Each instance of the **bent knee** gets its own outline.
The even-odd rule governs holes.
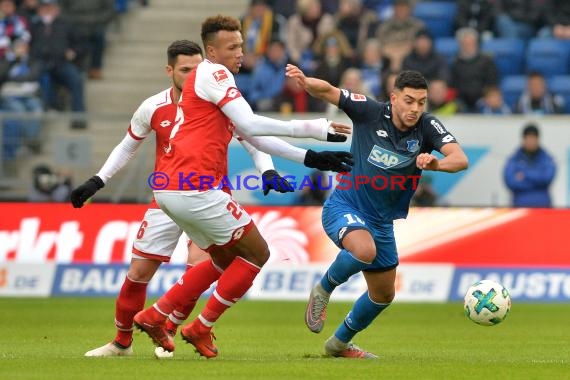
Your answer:
[[[377,293],[369,292],[370,299],[374,302],[377,303],[389,304],[394,300],[395,296],[395,291],[389,291],[387,292],[375,292]]]
[[[360,247],[357,249],[351,252],[355,258],[361,261],[369,264],[373,262],[376,256],[376,248],[373,244],[372,246],[368,246]]]

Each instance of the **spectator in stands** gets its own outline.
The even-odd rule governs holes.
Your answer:
[[[368,39],[364,46],[364,50],[362,54],[361,65],[360,69],[362,75],[362,79],[365,85],[371,92],[373,96],[377,99],[381,96],[382,84],[382,79],[387,73],[390,67],[390,62],[388,58],[384,57],[381,52],[381,47],[379,41],[376,39]]]
[[[464,112],[465,107],[460,101],[454,98],[454,94],[449,89],[446,81],[442,79],[437,78],[429,81],[428,102],[428,112],[437,115],[455,115],[453,114]]]
[[[474,28],[462,28],[457,31],[456,36],[459,46],[459,51],[454,61],[451,66],[451,78],[450,85],[457,90],[458,97],[467,107],[467,112],[477,112],[476,103],[483,95],[483,88],[490,86],[497,85],[498,81],[498,75],[496,66],[493,60],[490,56],[481,53],[479,49],[479,34]]]
[[[28,200],[30,202],[67,202],[72,188],[72,182],[70,173],[68,171],[62,170],[55,172],[47,165],[43,164],[34,167],[32,174],[32,184],[29,191]]]
[[[378,19],[375,12],[364,7],[361,0],[340,0],[339,10],[336,15],[337,23],[337,29],[345,35],[352,49],[360,53],[363,52],[365,43],[369,36],[371,31],[375,30],[378,25]]]
[[[250,92],[250,104],[258,111],[264,112],[271,111],[276,111],[280,108],[275,102],[283,90],[285,85],[285,67],[287,63],[287,57],[284,42],[277,40],[269,44],[265,57],[261,59],[253,71]]]
[[[323,205],[327,198],[328,192],[332,187],[329,176],[328,176],[323,172],[315,170],[310,173],[310,179],[311,185],[305,184],[301,190],[296,200],[296,204],[303,205]]]
[[[403,70],[412,70],[419,71],[428,81],[437,78],[448,80],[449,74],[447,63],[444,57],[439,54],[434,50],[432,37],[428,30],[422,29],[416,33],[412,52],[404,59],[402,67]]]
[[[546,0],[545,12],[546,26],[539,31],[539,37],[552,37],[560,39],[570,39],[570,2],[567,0]]]
[[[352,66],[354,53],[344,35],[340,32],[336,30],[319,38],[315,43],[314,50],[314,54],[317,59],[317,66],[315,70],[314,75],[319,78],[327,81],[337,87],[343,73],[348,67]]]
[[[285,38],[284,31],[286,27],[286,19],[282,16],[274,13],[268,5],[266,0],[251,0],[247,13],[241,20],[242,28],[242,34],[244,41],[244,54],[239,74],[236,75],[236,82],[245,98],[251,101],[250,93],[251,87],[252,73],[259,60],[266,54],[270,41],[281,40]]]
[[[280,95],[276,98],[275,103],[278,107],[278,111],[285,115],[291,114],[292,112],[301,113],[312,111],[313,104],[309,98],[306,91],[298,85],[294,78],[286,77],[284,89]]]
[[[518,38],[528,40],[534,37],[542,19],[544,3],[536,0],[498,0],[498,9],[495,22],[498,38]]]
[[[349,90],[351,93],[364,95],[369,97],[374,98],[370,90],[367,88],[362,79],[362,75],[360,70],[356,68],[348,68],[342,75],[341,80],[338,86],[339,88]],[[338,107],[329,102],[326,110],[327,118],[332,119],[336,116],[336,113],[340,112]]]
[[[551,207],[551,201],[549,193],[549,188],[556,174],[556,165],[550,154],[540,146],[539,139],[539,130],[537,126],[533,124],[529,124],[523,129],[522,138],[522,144],[508,160],[504,169],[504,180],[506,185],[512,193],[512,205],[515,207]]]
[[[472,28],[476,30],[483,40],[492,39],[495,28],[494,22],[495,22],[497,7],[497,0],[457,0],[457,7],[458,5],[455,21],[456,30],[464,28]]]
[[[80,52],[85,54],[83,57],[77,57],[77,61],[83,66],[83,61],[87,60],[88,77],[91,79],[102,79],[103,58],[106,44],[106,31],[108,24],[112,21],[115,16],[115,0],[60,0],[61,7],[63,16],[70,24],[73,36],[79,45],[87,47]]]
[[[395,71],[399,71],[402,65],[403,59],[411,52],[415,36],[420,29],[424,28],[424,24],[419,20],[412,16],[413,6],[411,0],[394,0],[394,15],[381,24],[377,29],[376,35],[380,42],[383,50],[383,54],[391,60],[391,69]]]
[[[39,5],[39,0],[24,0],[18,9],[18,14],[26,20],[28,27],[34,22],[37,17],[37,13]]]
[[[501,90],[498,86],[489,86],[484,89],[483,93],[483,97],[477,102],[476,106],[478,113],[486,115],[508,115],[512,113],[512,111],[508,105],[504,102]]]
[[[2,18],[0,20],[0,59],[6,59],[10,61],[14,59],[13,48],[12,43],[17,40],[20,40],[28,42],[30,41],[30,32],[26,20],[22,17],[16,14],[16,5],[14,0],[0,0],[0,14]]]
[[[560,96],[552,93],[548,91],[547,84],[543,75],[538,72],[530,72],[527,77],[527,88],[519,98],[516,109],[517,113],[541,115],[556,114],[563,113],[564,107],[564,99]]]
[[[388,70],[382,78],[381,94],[379,100],[383,102],[390,102],[390,95],[394,90],[395,85],[395,81],[399,73],[398,71]]]
[[[29,45],[27,41],[22,40],[18,40],[13,43],[13,49],[14,59],[9,61],[5,59],[0,60],[0,76],[2,83],[0,91],[1,104],[2,110],[12,113],[24,114],[33,114],[38,115],[43,112],[43,105],[40,96],[40,88],[39,79],[41,71],[41,67],[40,63],[30,58],[29,53]],[[20,142],[24,143],[31,151],[37,153],[41,147],[41,141],[40,137],[41,125],[40,120],[36,119],[31,119],[15,120],[9,119],[4,122],[4,128],[14,128],[13,134],[19,136]]]
[[[42,86],[45,105],[53,107],[56,101],[54,85],[62,85],[71,93],[71,111],[81,113],[85,112],[84,97],[84,87],[83,78],[77,66],[73,64],[77,49],[74,45],[70,28],[66,21],[60,16],[60,10],[56,0],[40,0],[40,6],[38,10],[38,20],[31,25],[32,35],[31,56],[42,64],[43,71]],[[85,121],[73,119],[72,128],[81,129],[87,126]]]
[[[321,36],[334,30],[335,26],[335,21],[333,16],[329,14],[323,13],[319,0],[297,0],[297,12],[288,19],[287,28],[287,38],[286,43],[287,51],[291,61],[309,73],[313,73],[316,65],[313,60],[312,53],[312,47],[315,41]]]

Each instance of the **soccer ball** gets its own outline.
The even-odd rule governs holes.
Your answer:
[[[495,325],[503,321],[509,313],[511,306],[511,299],[508,290],[498,282],[490,280],[481,280],[470,286],[465,295],[464,300],[464,307],[466,316],[474,322],[481,325],[490,326]]]

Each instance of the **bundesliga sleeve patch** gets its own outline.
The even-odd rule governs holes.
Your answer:
[[[361,94],[351,93],[350,96],[351,100],[354,101],[365,101],[367,100],[366,96]]]
[[[212,74],[217,83],[219,83],[224,81],[228,79],[228,76],[225,70],[221,69]]]

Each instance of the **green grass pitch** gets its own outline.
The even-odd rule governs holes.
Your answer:
[[[80,298],[22,299],[0,298],[0,380],[30,379],[137,379],[295,379],[415,379],[570,379],[570,304],[533,304],[515,303],[506,321],[494,327],[478,326],[464,317],[461,304],[418,304],[394,303],[364,332],[356,337],[355,343],[379,355],[380,360],[352,360],[322,357],[323,342],[334,330],[351,306],[347,303],[331,302],[327,326],[320,335],[309,333],[303,322],[305,304],[301,302],[269,302],[241,301],[224,315],[215,328],[220,355],[216,359],[207,360],[198,356],[191,347],[176,336],[177,348],[174,359],[156,361],[153,355],[153,346],[145,335],[138,333],[134,338],[135,356],[128,358],[84,358],[84,352],[111,340],[114,334],[113,320],[114,298]]]

